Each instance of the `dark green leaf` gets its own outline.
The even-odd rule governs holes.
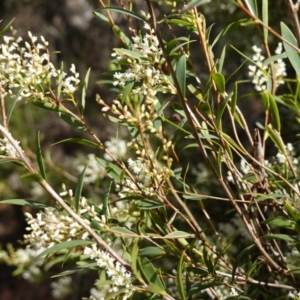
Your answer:
[[[76,185],[75,192],[75,208],[77,214],[79,211],[79,206],[81,198],[82,190],[83,187],[85,174],[87,166],[85,166],[83,170],[81,172],[79,176],[78,181]]]
[[[295,237],[289,236],[291,235],[283,234],[268,234],[263,236],[260,238],[267,239],[274,239],[283,240],[291,242],[294,242],[295,241]]]
[[[131,11],[124,9],[123,9],[116,7],[102,7],[104,8],[100,8],[100,10],[106,10],[118,12],[122,14],[124,14],[132,17],[142,21],[145,22],[147,22],[147,20],[143,17],[142,16],[135,13]]]
[[[65,113],[68,111],[65,108],[57,104],[52,103],[44,101],[41,101],[29,99],[26,101],[33,105],[41,108],[47,110],[63,113]]]
[[[178,292],[180,296],[180,299],[185,300],[187,300],[186,299],[183,282],[184,261],[185,255],[185,251],[183,251],[179,262],[178,262],[176,278],[177,284]]]
[[[58,114],[60,118],[70,125],[74,128],[75,128],[82,131],[86,131],[86,128],[84,124],[76,118],[68,114],[59,112]]]
[[[140,257],[145,256],[161,256],[166,254],[166,252],[165,250],[158,247],[150,246],[139,250],[138,254]]]
[[[1,200],[0,203],[12,204],[13,205],[29,206],[37,208],[42,208],[51,207],[51,205],[47,205],[47,204],[35,201],[23,199],[9,199],[5,200]]]
[[[86,96],[86,95],[88,84],[90,73],[91,69],[89,68],[86,74],[85,78],[83,82],[82,93],[80,107],[81,105],[81,110],[82,116],[85,108]]]
[[[66,142],[70,142],[80,144],[91,147],[95,148],[99,148],[102,149],[102,147],[96,143],[91,141],[80,138],[68,138],[70,139],[65,139],[60,141],[53,144],[51,145],[54,145]]]
[[[232,281],[235,282],[235,276],[236,270],[238,267],[241,261],[244,260],[248,252],[252,250],[255,246],[256,245],[251,245],[247,247],[240,252],[237,256],[233,264],[232,275]]]
[[[229,93],[231,94],[227,95],[225,99],[221,101],[220,106],[217,113],[216,120],[216,125],[218,129],[221,129],[221,124],[222,124],[221,122],[224,111],[229,100],[230,102],[231,98],[231,95],[232,97],[233,93]]]
[[[36,154],[37,160],[41,174],[41,175],[43,178],[43,179],[47,180],[45,169],[44,165],[43,160],[42,154],[40,146],[40,132],[38,131],[36,138]]]
[[[178,61],[177,63],[176,70],[176,78],[178,82],[183,97],[185,97],[186,93],[186,55],[182,55]]]

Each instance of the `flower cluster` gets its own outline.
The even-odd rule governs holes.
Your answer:
[[[262,50],[256,46],[251,47],[255,53],[252,57],[253,62],[255,62],[255,65],[251,65],[247,68],[249,68],[249,75],[252,79],[252,83],[254,84],[257,91],[263,91],[267,89],[266,85],[269,77],[269,69],[268,65],[264,64],[265,57],[261,54]],[[276,79],[276,87],[284,83],[283,78],[287,75],[286,70],[286,66],[282,59],[278,58],[274,63],[274,68]],[[276,47],[275,53],[278,55],[282,53],[282,43],[279,43],[277,49]]]
[[[294,300],[300,300],[300,292],[296,290],[292,291],[294,292],[290,291],[289,290],[288,297],[289,298],[290,298]]]
[[[132,283],[132,275],[128,272],[124,266],[123,266],[117,261],[108,253],[97,248],[97,244],[94,244],[90,247],[85,247],[84,254],[88,255],[91,259],[96,261],[98,266],[102,268],[106,271],[107,276],[112,280],[112,284],[108,292],[115,292],[119,291],[120,287],[124,287],[125,288],[121,299],[124,300],[128,299],[132,294],[134,289]]]
[[[58,280],[51,283],[51,289],[52,287],[51,293],[54,299],[66,299],[67,296],[71,295],[73,290],[72,283],[72,278],[69,276],[63,276],[65,277],[60,277]]]
[[[136,36],[132,37],[133,42],[130,46],[130,50],[118,49],[114,49],[112,56],[116,58],[116,63],[126,63],[131,66],[124,73],[120,72],[115,72],[114,77],[115,81],[112,83],[115,85],[124,86],[130,82],[141,83],[131,91],[135,94],[138,94],[154,96],[157,92],[170,93],[176,94],[176,91],[169,78],[162,72],[161,67],[165,62],[164,56],[158,40],[153,29],[151,29],[149,25],[145,23],[145,29],[149,31],[144,37]]]
[[[50,55],[48,49],[48,42],[41,35],[39,43],[37,37],[28,32],[29,41],[31,42],[23,41],[21,37],[16,38],[16,31],[11,28],[12,36],[3,36],[3,43],[1,43],[0,52],[0,84],[4,96],[15,96],[18,94],[19,99],[23,98],[27,99],[31,98],[34,99],[45,100],[50,92],[44,89],[46,88],[51,89],[52,81],[54,78],[60,86],[63,93],[70,95],[74,93],[80,81],[74,65],[71,66],[71,76],[67,76],[67,74],[61,70],[57,70],[50,61]]]
[[[6,137],[2,139],[0,139],[0,154],[2,154],[8,156],[13,157],[15,158],[19,156],[19,155],[16,150]],[[21,142],[17,141],[15,142],[18,144]]]
[[[117,188],[120,189],[119,195],[120,197],[124,197],[131,194],[137,194],[139,195],[143,193],[150,196],[154,194],[154,190],[152,186],[152,181],[153,175],[149,169],[149,167],[140,159],[135,160],[135,161],[130,158],[129,160],[128,158],[128,166],[131,171],[136,175],[136,181],[134,182],[130,179],[126,178],[122,184],[122,189],[118,184]]]
[[[126,141],[120,139],[112,138],[112,139],[107,141],[104,143],[106,148],[109,152],[112,155],[116,158],[120,158],[124,157],[127,151],[127,145]],[[106,153],[105,152],[104,157],[105,159],[109,161],[112,161],[112,158]]]
[[[29,226],[25,229],[31,233],[24,235],[24,242],[35,249],[52,247],[55,244],[75,239],[85,239],[89,238],[88,232],[80,225],[69,216],[64,214],[63,212],[52,207],[48,207],[41,211],[34,217],[29,213],[25,211],[26,220]],[[91,224],[88,219],[103,223],[106,221],[96,212],[101,210],[100,206],[96,208],[94,205],[89,205],[89,204],[85,197],[81,197],[79,215],[84,215],[84,220],[87,224]],[[63,195],[69,194],[72,201],[72,193],[66,191],[60,194]]]
[[[36,282],[42,276],[42,272],[41,267],[44,263],[44,258],[35,259],[45,248],[36,249],[28,248],[24,249],[20,248],[15,251],[11,245],[7,245],[7,251],[3,250],[0,250],[0,262],[12,266],[16,267],[17,269],[16,273],[22,273],[22,277],[27,280],[31,282]]]
[[[93,183],[97,180],[103,178],[105,175],[106,174],[105,169],[104,167],[100,165],[96,158],[95,154],[91,154],[93,153],[87,155],[88,160],[88,164],[85,171],[84,183],[88,184]],[[78,165],[77,168],[77,169],[80,173],[86,167],[82,165]]]

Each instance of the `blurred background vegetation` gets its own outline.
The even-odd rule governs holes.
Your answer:
[[[109,79],[109,62],[113,48],[122,46],[115,36],[110,25],[95,18],[92,13],[100,7],[98,0],[0,0],[0,27],[2,28],[14,18],[13,26],[25,40],[30,30],[36,36],[43,35],[49,43],[53,63],[59,66],[63,60],[65,71],[74,63],[82,78],[90,67],[91,73],[87,98],[86,117],[89,124],[103,142],[116,134],[116,128],[101,115],[101,108],[94,99],[97,92],[107,103],[114,99],[114,92],[102,82]],[[22,145],[26,150],[33,149],[36,132],[41,131],[43,152],[48,155],[48,161],[56,167],[57,174],[51,180],[60,184],[64,181],[70,188],[75,185],[79,153],[85,153],[89,149],[68,143],[52,146],[52,144],[69,137],[84,137],[83,133],[74,130],[54,114],[27,107],[26,103],[20,103],[11,122],[12,132],[22,141]],[[232,45],[247,55],[252,56],[252,45],[262,45],[254,33],[255,27],[246,25],[231,29],[215,46],[213,50],[216,57],[220,56],[223,47],[227,45],[227,60],[222,73],[228,78],[227,86],[230,91],[232,82],[247,79],[248,70],[243,58],[229,46]],[[31,284],[20,278],[11,277],[12,268],[0,265],[0,300],[52,299],[48,282],[41,284]],[[230,1],[214,0],[200,8],[206,19],[207,27],[211,26],[211,41],[230,23],[246,17]],[[1,204],[0,209],[0,243],[4,245],[11,242],[16,247],[24,232],[25,223],[21,207]],[[15,172],[18,166],[1,164],[0,181],[0,199],[17,198],[30,198],[34,196],[34,186],[25,184]],[[250,128],[254,128],[256,122],[263,122],[264,115],[261,101],[252,97],[245,97],[238,104],[245,112]],[[299,149],[295,139],[299,126],[291,112],[281,106],[282,135],[286,143],[292,142],[297,153]],[[270,8],[270,26],[279,32],[280,20],[291,26],[290,19],[286,9],[284,0],[276,0]],[[209,76],[198,42],[191,43],[191,59],[204,88]],[[195,163],[199,178],[199,186],[205,180],[202,190],[208,193],[210,189],[216,189],[215,183],[206,181],[206,176],[201,178],[200,173],[205,171],[206,167],[199,162],[199,156],[195,155]],[[165,38],[169,40],[173,36],[184,36],[192,34],[178,27],[164,31]],[[128,22],[124,15],[112,13],[115,23],[128,33]],[[88,293],[94,278],[83,283],[81,291],[73,299],[79,299]],[[249,83],[245,84],[241,83],[239,87],[239,94],[253,93],[253,86]],[[132,1],[136,11],[148,11],[143,0]],[[170,6],[162,6],[155,12],[158,19],[169,12]],[[216,217],[224,216],[223,208],[214,206],[212,214]],[[69,175],[60,173],[61,164],[69,170]],[[271,36],[271,45],[275,48],[279,42]],[[187,158],[180,157],[181,164],[185,166]],[[111,1],[111,6],[119,6],[119,1]],[[267,149],[268,156],[274,154],[274,149]],[[288,74],[292,75],[293,70],[289,69]]]

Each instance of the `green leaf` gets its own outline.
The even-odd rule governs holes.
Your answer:
[[[216,120],[216,125],[219,130],[221,129],[221,126],[222,122],[221,124],[223,114],[225,109],[228,102],[229,101],[231,100],[231,95],[232,97],[233,93],[231,93],[223,100],[222,100],[219,108],[217,113]]]
[[[76,185],[75,192],[75,210],[77,214],[79,211],[79,205],[81,197],[84,181],[85,174],[87,166],[86,165],[80,174]]]
[[[59,117],[74,128],[75,128],[82,131],[86,131],[86,128],[84,124],[76,118],[66,113],[64,113],[58,112]]]
[[[41,174],[41,175],[43,178],[43,179],[47,180],[45,169],[43,161],[43,159],[40,144],[40,132],[38,131],[36,138],[36,154],[37,160]]]
[[[0,36],[2,36],[11,26],[15,19],[14,17],[10,22],[9,20],[9,22],[0,32]]]
[[[199,6],[204,4],[209,3],[212,1],[210,0],[194,0],[190,1],[184,8],[184,11],[187,11]]]
[[[108,187],[105,191],[102,204],[102,214],[104,215],[106,220],[108,220],[108,209],[109,199],[112,183],[112,181],[110,181],[110,183]]]
[[[145,257],[143,257],[138,259],[140,271],[145,281],[149,284],[148,289],[150,292],[157,293],[163,295],[167,294],[163,283],[160,277],[159,276],[159,270],[154,267],[150,260]]]
[[[223,132],[220,132],[220,133],[222,136],[232,147],[233,148],[240,151],[242,154],[246,154],[244,150],[228,135]]]
[[[209,273],[213,274],[215,273],[214,266],[212,262],[212,260],[211,255],[209,255],[206,249],[206,247],[204,247],[203,250],[203,255],[204,261],[208,270]]]
[[[258,13],[257,4],[256,0],[245,0],[246,3],[248,8],[250,9],[251,13],[257,17],[258,17]]]
[[[138,237],[138,235],[134,232],[126,228],[115,226],[117,227],[111,227],[109,231],[114,233],[115,234],[120,234],[121,236]]]
[[[225,80],[224,76],[220,73],[214,72],[216,73],[212,74],[212,78],[214,81],[216,85],[217,89],[219,93],[224,94],[225,92]]]
[[[180,299],[185,300],[186,300],[185,291],[184,293],[183,275],[183,270],[185,254],[185,251],[183,251],[178,264],[177,269],[176,279],[177,283],[178,292],[180,296]]]
[[[276,101],[275,100],[271,93],[267,92],[262,92],[261,94],[263,105],[264,103],[265,110],[271,109],[269,110],[271,111],[273,120],[276,130],[280,132],[281,128],[280,116],[279,113]]]
[[[52,206],[44,203],[43,203],[35,201],[23,199],[8,199],[6,200],[1,200],[0,203],[10,204],[15,205],[25,206],[29,206],[37,208],[43,208],[50,207]]]
[[[291,30],[282,22],[281,23],[281,33],[283,38],[290,43],[295,46],[295,48],[291,46],[284,41],[283,42],[284,48],[287,54],[289,60],[296,72],[299,77],[300,75],[300,60],[298,51],[296,49],[298,48],[298,44],[296,39]]]
[[[297,239],[296,238],[286,234],[268,234],[263,236],[260,238],[267,239],[274,239],[283,240],[291,242],[293,242]]]
[[[249,251],[256,246],[254,245],[255,244],[251,245],[242,250],[237,256],[233,264],[232,275],[232,280],[234,283],[235,279],[236,269],[237,269],[241,261],[245,259],[245,257],[247,257]]]
[[[114,50],[117,54],[121,55],[125,55],[131,58],[133,58],[137,60],[141,60],[143,56],[140,54],[134,51],[122,48],[114,48]]]
[[[42,182],[43,180],[42,176],[38,173],[28,173],[21,176],[22,179],[36,182]]]
[[[98,12],[94,11],[93,13],[96,17],[97,18],[108,23],[110,23],[109,19],[105,16],[102,14]]]
[[[53,144],[52,145],[60,144],[61,143],[68,142],[80,144],[90,147],[103,149],[100,145],[94,142],[80,138],[67,138],[69,139],[65,139],[60,141]]]
[[[135,13],[129,10],[123,9],[116,7],[102,7],[104,8],[100,8],[100,10],[106,10],[118,12],[122,14],[124,14],[128,16],[130,16],[144,22],[147,22],[147,20],[143,17],[142,16]]]
[[[193,238],[194,236],[194,234],[192,234],[182,231],[174,231],[164,236],[164,238],[169,238],[170,240],[170,238],[174,239],[185,238]]]
[[[182,55],[179,59],[177,63],[176,70],[176,78],[178,82],[183,97],[185,97],[186,93],[186,55]]]
[[[125,86],[125,87],[123,91],[122,98],[122,99],[124,102],[132,89],[134,85],[134,81],[130,82]]]
[[[52,103],[44,101],[41,101],[29,99],[26,101],[33,105],[43,109],[53,111],[62,113],[66,113],[68,111],[65,108],[57,104]]]
[[[272,140],[281,153],[285,154],[285,147],[280,135],[276,130],[271,127],[271,124],[269,124],[266,128],[269,135]]]
[[[55,278],[60,277],[67,276],[74,273],[87,269],[89,270],[98,266],[96,262],[92,262],[94,263],[85,263],[85,264],[81,266],[77,266],[74,268],[66,270],[58,274],[51,276],[51,278]]]
[[[282,217],[278,216],[280,217],[275,217],[264,221],[261,223],[266,224],[268,224],[273,226],[286,228],[289,229],[293,229],[292,222],[291,220],[284,218],[286,217]]]
[[[139,254],[138,239],[135,239],[133,245],[132,244],[131,255],[131,266],[133,273],[137,279],[141,282],[142,280],[140,272],[138,269],[138,257],[140,257]]]
[[[140,199],[134,202],[135,206],[143,210],[150,210],[162,207],[166,204],[153,200],[149,199],[148,199],[141,197],[138,198]],[[129,198],[132,199],[132,197]]]
[[[218,72],[221,73],[223,69],[223,66],[226,54],[226,44],[223,48],[219,61],[218,66]],[[224,81],[224,86],[225,86],[225,82]],[[223,78],[224,80],[224,77],[222,74]],[[224,92],[225,90],[225,89],[224,87]]]
[[[17,103],[20,100],[20,96],[24,89],[25,88],[21,89],[20,89],[15,97],[10,101],[9,106],[7,112],[7,124],[9,124],[10,119],[14,109]]]
[[[121,182],[124,174],[123,175],[123,170],[114,164],[103,159],[96,157],[96,159],[100,165],[102,165],[106,170],[109,176],[117,182]]]
[[[265,26],[263,26],[264,43],[267,44],[268,44],[268,19],[269,15],[268,10],[268,0],[263,0],[262,3],[262,20]]]
[[[68,248],[74,248],[78,246],[81,246],[90,245],[94,243],[94,241],[82,240],[71,240],[73,241],[62,242],[64,243],[57,244],[51,247],[46,249],[38,255],[35,259],[37,259],[43,256],[50,254],[52,254],[60,250]]]
[[[166,254],[167,253],[164,249],[158,248],[160,247],[148,246],[150,247],[146,247],[139,250],[138,254],[140,257],[145,256],[153,256],[157,257],[158,256],[162,256]]]
[[[81,106],[81,110],[82,116],[85,108],[86,96],[86,94],[88,86],[88,84],[91,68],[89,68],[86,74],[85,78],[83,82],[82,92],[80,106]]]

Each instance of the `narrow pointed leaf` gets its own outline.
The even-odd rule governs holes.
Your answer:
[[[183,251],[178,264],[176,277],[178,292],[180,296],[180,299],[185,300],[186,300],[185,291],[184,292],[183,275],[183,270],[185,254],[185,251]]]
[[[75,209],[78,214],[79,209],[79,205],[81,197],[83,185],[84,183],[84,179],[87,166],[85,166],[85,167],[80,174],[78,180],[75,190]]]
[[[181,92],[184,98],[186,94],[186,56],[184,55],[182,55],[178,61],[176,69],[176,78],[178,82]]]
[[[93,241],[83,240],[73,240],[65,242],[58,244],[46,249],[37,256],[36,259],[37,259],[43,256],[54,253],[60,250],[68,248],[74,248],[78,246],[90,245],[94,243]]]
[[[43,159],[40,144],[40,132],[38,131],[36,138],[36,154],[37,160],[39,167],[41,175],[43,178],[43,179],[47,180],[45,169],[43,161]]]
[[[6,200],[1,200],[0,203],[7,204],[17,205],[24,206],[29,206],[37,208],[42,208],[51,207],[51,205],[47,205],[47,204],[35,201],[23,199],[8,199]]]
[[[289,60],[296,72],[299,77],[300,75],[300,60],[298,51],[296,50],[298,47],[297,41],[291,30],[282,22],[281,23],[281,33],[283,38],[290,43],[296,47],[294,48],[285,42],[283,42],[283,44]]]
[[[82,92],[80,105],[82,116],[85,108],[86,96],[86,95],[88,84],[90,73],[91,69],[89,68],[86,74],[85,78],[83,82]]]

